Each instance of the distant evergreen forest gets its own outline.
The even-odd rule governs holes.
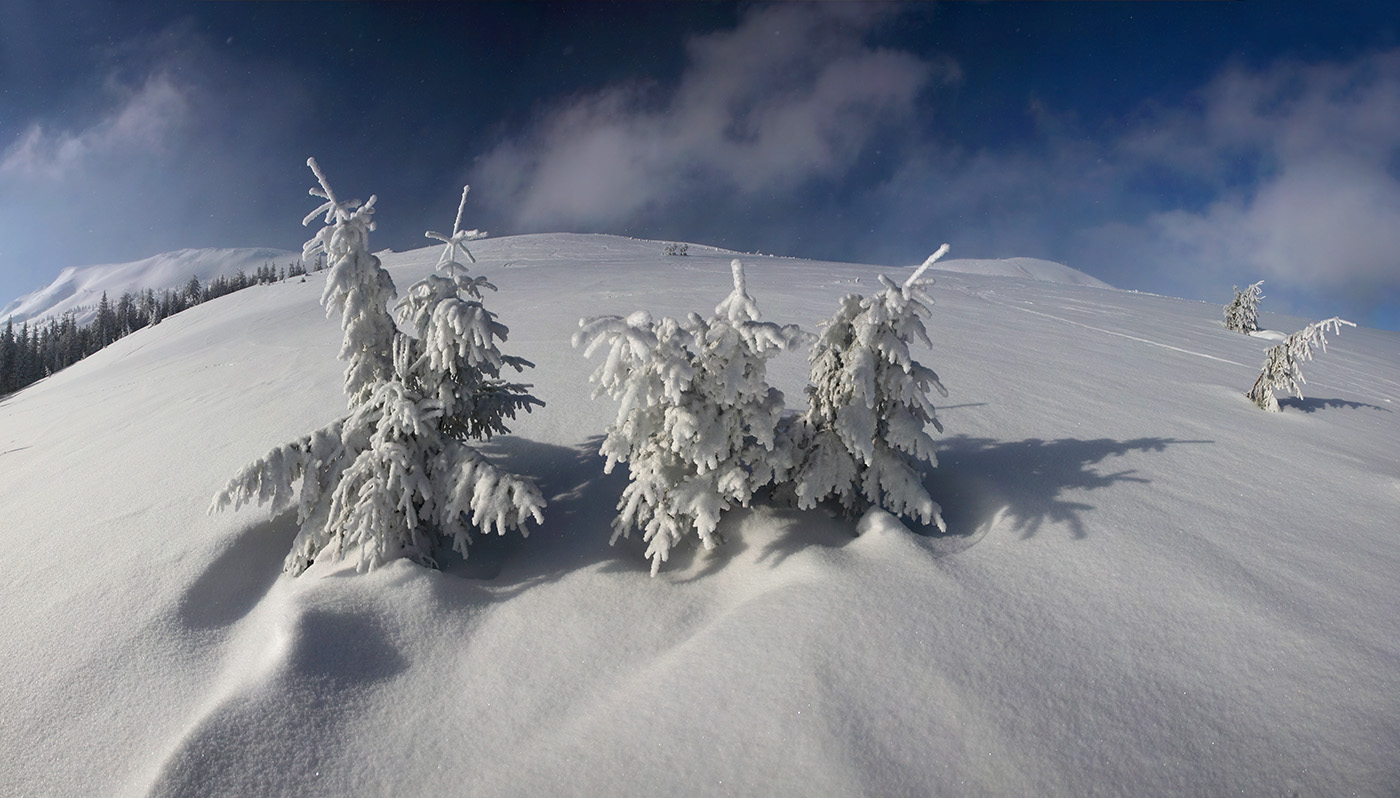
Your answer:
[[[183,289],[167,289],[158,294],[151,288],[133,294],[126,291],[113,305],[105,291],[101,296],[94,319],[86,325],[78,324],[79,309],[70,310],[59,318],[50,319],[47,325],[23,323],[16,329],[11,317],[0,334],[0,396],[19,390],[72,364],[141,328],[159,323],[163,319],[209,300],[256,285],[272,283],[306,274],[306,268],[299,262],[279,268],[271,263],[260,267],[250,275],[241,270],[233,277],[219,276],[205,285],[193,276]]]

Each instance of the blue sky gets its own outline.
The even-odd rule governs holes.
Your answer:
[[[1391,2],[987,2],[875,4],[174,2],[125,3],[7,0],[0,7],[0,303],[46,284],[65,266],[131,260],[186,246],[298,246],[308,233],[298,222],[314,207],[305,157],[316,155],[340,194],[379,197],[374,246],[404,249],[428,244],[421,232],[450,226],[463,182],[472,183],[467,223],[498,235],[563,230],[691,240],[749,251],[899,265],[916,263],[946,240],[957,257],[1038,257],[1063,262],[1125,288],[1225,303],[1233,286],[1265,279],[1265,309],[1400,330],[1400,7]]]

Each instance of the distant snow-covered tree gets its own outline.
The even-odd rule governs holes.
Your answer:
[[[1225,307],[1225,321],[1227,329],[1247,334],[1260,330],[1257,321],[1259,304],[1263,296],[1261,287],[1263,280],[1251,285],[1242,291],[1235,286],[1235,296],[1232,302]]]
[[[113,309],[106,292],[104,291],[99,302],[96,318],[93,323],[94,349],[99,349],[108,345],[121,337],[116,313]]]
[[[620,403],[616,419],[609,428],[601,448],[609,474],[619,461],[628,463],[630,481],[619,502],[612,542],[640,528],[654,576],[675,545],[694,533],[707,550],[719,542],[715,531],[722,512],[736,505],[747,507],[755,491],[783,476],[791,465],[791,453],[779,450],[774,432],[783,409],[782,393],[766,384],[766,362],[775,354],[805,339],[797,326],[762,322],[755,301],[747,293],[742,262],[736,259],[731,264],[735,288],[708,320],[692,313],[684,323],[639,311],[627,317],[605,316],[582,319],[572,342],[589,356],[604,349],[608,354],[593,375],[596,396],[606,393]]]
[[[186,307],[193,306],[199,304],[203,301],[203,288],[197,276],[192,275],[184,290],[183,298]]]
[[[1281,412],[1275,392],[1281,390],[1287,391],[1302,399],[1301,386],[1305,381],[1300,369],[1301,363],[1311,359],[1313,347],[1319,347],[1326,352],[1325,334],[1329,326],[1335,334],[1340,332],[1340,325],[1356,327],[1354,323],[1335,317],[1311,324],[1288,336],[1282,343],[1269,349],[1259,376],[1247,395],[1259,408],[1273,412]]]
[[[15,375],[19,349],[19,345],[15,337],[12,316],[6,320],[4,332],[0,336],[0,396],[7,394],[11,391],[16,382]]]
[[[684,243],[667,243],[663,248],[663,254],[670,256],[684,256],[688,255],[688,244]]]
[[[922,319],[932,312],[923,273],[949,249],[946,244],[926,260],[901,286],[880,275],[884,290],[870,298],[848,294],[835,315],[825,323],[810,356],[809,408],[791,429],[801,456],[792,477],[799,507],[810,508],[833,496],[850,515],[875,506],[945,528],[940,508],[926,492],[915,462],[922,460],[936,467],[935,444],[925,429],[929,425],[942,432],[928,393],[931,388],[948,395],[935,372],[914,359],[909,347],[915,341],[932,346]]]
[[[375,197],[364,203],[338,201],[313,158],[308,161],[320,185],[311,192],[327,201],[303,222],[308,223],[324,211],[326,224],[303,248],[306,261],[324,253],[331,264],[322,300],[328,312],[341,315],[349,415],[300,439],[278,447],[240,471],[216,497],[210,511],[253,501],[271,504],[275,510],[297,502],[299,531],[284,567],[295,576],[321,556],[337,558],[357,548],[361,571],[402,556],[433,566],[436,544],[444,540],[465,557],[473,529],[501,533],[541,521],[545,499],[532,481],[493,465],[466,441],[508,431],[503,420],[542,404],[519,385],[498,379],[501,366],[523,369],[529,362],[500,354],[495,342],[508,333],[479,303],[462,300],[459,289],[478,298],[483,280],[452,274],[451,252],[470,236],[455,228],[451,238],[429,234],[448,243],[448,278],[434,275],[415,285],[398,310],[418,337],[399,333],[385,305],[394,295],[394,283],[367,246]]]

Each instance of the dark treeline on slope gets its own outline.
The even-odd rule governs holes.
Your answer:
[[[0,335],[0,396],[17,391],[90,355],[119,339],[191,307],[251,286],[270,283],[305,274],[306,268],[298,262],[280,269],[271,263],[258,268],[250,275],[240,269],[234,277],[220,276],[204,285],[193,276],[183,289],[167,289],[159,293],[152,289],[123,293],[114,304],[104,291],[92,321],[85,325],[78,323],[78,310],[72,310],[43,324],[14,326],[13,318],[7,320]]]

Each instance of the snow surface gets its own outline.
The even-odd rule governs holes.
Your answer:
[[[76,309],[79,322],[85,324],[95,318],[102,293],[107,292],[109,301],[114,307],[122,294],[128,292],[134,294],[151,288],[158,296],[164,289],[183,289],[193,275],[204,285],[219,276],[231,277],[241,270],[250,275],[257,269],[270,263],[285,266],[300,260],[300,253],[271,248],[179,249],[133,262],[65,268],[51,284],[12,301],[0,311],[0,321],[13,317],[16,326],[25,321],[41,322]]]
[[[638,539],[607,546],[623,473],[604,476],[596,448],[615,406],[589,398],[592,363],[568,345],[580,316],[706,311],[730,291],[729,253],[662,257],[657,244],[601,236],[543,235],[476,241],[477,268],[501,288],[486,301],[513,330],[503,349],[536,361],[534,394],[549,402],[485,450],[540,482],[551,504],[530,537],[479,538],[467,563],[447,556],[441,573],[401,562],[358,576],[350,563],[319,561],[295,580],[279,573],[295,527],[259,508],[206,516],[210,497],[245,463],[343,413],[338,326],[318,305],[322,276],[240,291],[178,314],[0,402],[0,545],[6,578],[0,589],[0,793],[18,795],[1335,795],[1400,793],[1400,440],[1400,334],[1347,328],[1305,369],[1307,398],[1266,414],[1244,398],[1271,342],[1225,331],[1219,306],[1089,287],[967,274],[939,273],[926,361],[952,393],[937,411],[946,428],[927,486],[950,524],[947,535],[922,535],[879,513],[854,526],[826,514],[760,507],[727,515],[716,551],[682,550],[652,579]],[[746,256],[749,289],[771,321],[814,327],[847,291],[874,292],[877,267]],[[434,267],[435,247],[384,257],[401,291]],[[769,378],[800,409],[806,353],[771,360]],[[1263,313],[1261,325],[1290,332],[1306,322]]]

